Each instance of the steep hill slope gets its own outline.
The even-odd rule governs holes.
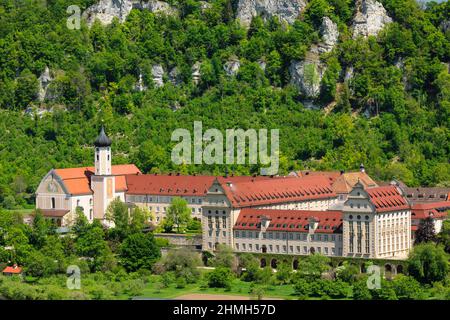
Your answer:
[[[114,139],[114,163],[134,162],[144,171],[171,171],[224,173],[225,166],[176,166],[170,160],[172,131],[177,128],[192,128],[194,120],[202,120],[204,128],[280,128],[281,174],[300,168],[352,170],[364,163],[370,174],[380,179],[400,178],[412,185],[450,185],[450,80],[449,71],[450,49],[450,3],[430,3],[424,11],[412,0],[276,0],[151,1],[123,0],[70,0],[26,1],[0,0],[0,205],[11,207],[33,201],[32,194],[40,178],[49,168],[92,164],[92,142],[103,120]],[[227,169],[236,173],[257,173],[258,166],[234,165]],[[67,8],[75,3],[80,9],[81,29],[70,30],[78,11]]]

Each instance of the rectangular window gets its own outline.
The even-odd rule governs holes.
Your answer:
[[[276,252],[279,252],[280,250],[280,249],[279,245],[276,245]]]
[[[269,239],[273,239],[273,233],[271,232],[269,232],[268,237],[269,235]]]
[[[222,218],[222,227],[225,228],[227,227],[226,217],[224,215]]]
[[[291,232],[289,235],[289,239],[292,240],[293,240],[293,235]]]
[[[252,244],[249,244],[249,251],[252,251]]]
[[[303,253],[306,254],[307,254],[308,250],[307,251],[307,246],[304,246],[303,249]]]
[[[238,251],[239,249],[239,243],[236,243],[235,246]]]
[[[365,251],[366,253],[370,253],[370,235],[369,222],[365,222]]]
[[[277,233],[275,233],[275,237],[276,239],[280,239],[280,235],[277,231]]]
[[[244,242],[242,245],[242,250],[246,251],[244,250],[246,250],[246,245]]]
[[[357,252],[360,253],[362,252],[362,228],[361,223],[359,220],[357,223]]]
[[[324,250],[325,255],[328,255],[329,251],[328,252],[328,247],[325,247]]]
[[[354,251],[354,236],[353,221],[349,221],[349,252],[353,253]]]
[[[269,245],[269,252],[273,252],[273,245]]]

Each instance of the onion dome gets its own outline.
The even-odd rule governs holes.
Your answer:
[[[94,143],[95,147],[110,147],[112,143],[111,139],[106,135],[105,131],[103,126],[102,125],[101,131]]]

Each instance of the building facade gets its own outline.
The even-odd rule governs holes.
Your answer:
[[[206,251],[214,251],[219,243],[226,245],[238,252],[305,255],[316,253],[332,256],[378,259],[406,259],[414,241],[414,234],[421,220],[431,217],[435,225],[435,231],[439,232],[450,208],[448,200],[433,202],[408,201],[409,191],[394,183],[380,187],[367,174],[362,166],[360,172],[321,172],[299,171],[286,177],[236,176],[223,177],[169,174],[142,174],[135,165],[112,165],[111,141],[102,128],[94,144],[94,167],[52,169],[42,180],[36,192],[36,206],[47,218],[52,219],[60,226],[69,226],[75,221],[76,211],[82,211],[89,221],[100,219],[108,225],[105,216],[109,204],[117,198],[131,206],[145,208],[154,213],[156,225],[162,221],[174,197],[185,198],[194,219],[202,219],[202,248]]]

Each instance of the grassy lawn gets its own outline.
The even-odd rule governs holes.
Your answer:
[[[172,284],[167,288],[158,289],[158,285],[160,282],[160,276],[152,275],[150,281],[140,297],[151,298],[173,298],[187,294],[219,294],[230,295],[245,296],[252,297],[249,293],[250,289],[250,283],[235,279],[232,284],[231,290],[227,290],[222,288],[201,288],[199,283],[189,284],[184,288],[176,288],[176,284]],[[272,298],[291,299],[297,299],[293,294],[294,291],[292,285],[280,285],[278,286],[274,286],[266,290],[265,298],[274,297]]]

